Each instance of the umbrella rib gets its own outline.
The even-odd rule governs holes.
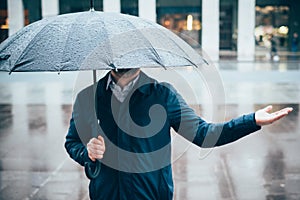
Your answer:
[[[105,60],[106,58],[106,63],[108,67],[107,66],[106,70],[109,70],[114,68],[113,59],[112,61],[113,56],[111,56],[110,60],[106,55]],[[102,25],[102,30],[105,31],[105,35],[106,35],[108,39],[107,40],[108,43],[110,44],[110,41],[108,37],[108,32],[105,25],[104,20],[104,19],[100,20],[97,22],[101,22],[103,26]],[[85,60],[87,59],[93,54],[96,49],[97,51],[98,46],[98,44],[90,53],[86,55]],[[110,52],[109,55],[113,55],[113,51],[111,46],[112,45],[107,45],[108,48],[105,50]],[[99,11],[95,11],[92,13],[99,13]],[[92,66],[90,69],[94,69]]]
[[[140,30],[141,29],[138,29],[129,19],[128,21],[134,28],[135,26],[135,30],[137,30],[140,34],[151,47],[151,49],[154,53],[154,55],[155,55],[157,59],[156,62],[166,69],[165,65],[164,65],[162,60],[158,53],[155,49],[152,44],[147,38]]]
[[[169,38],[181,51],[182,49],[183,54],[184,53],[188,58],[189,56],[180,45],[176,44],[178,43],[174,41],[175,40],[170,37],[166,35],[168,34],[164,33],[166,32],[164,31],[161,32],[166,36],[168,37],[166,38]],[[171,30],[170,32],[172,33]]]
[[[13,38],[9,41],[7,40],[6,40],[2,43],[0,44],[3,45],[2,50],[3,51],[5,51],[10,45],[12,43],[19,39],[22,35],[23,37],[23,32],[29,28],[30,27],[34,25],[35,24],[29,24],[28,26],[24,27],[24,30],[22,31],[20,31],[14,34],[16,35],[11,37]]]
[[[176,43],[178,42],[175,42],[170,36],[169,38],[166,34],[165,31],[162,31],[165,36],[167,36],[167,37],[168,38],[180,49],[181,49],[184,54],[188,57],[190,56],[188,55],[187,54],[184,50],[183,50],[181,46]],[[195,65],[195,63],[191,61],[191,60],[184,57],[185,59],[189,61],[189,62],[197,67],[197,65]],[[208,62],[203,58],[201,58],[203,61],[204,62],[208,65]]]
[[[164,49],[156,49],[158,50],[167,52],[171,54],[172,55],[176,55],[174,56],[180,57],[188,61],[188,62],[196,67],[198,67],[198,65],[194,62],[183,56],[179,54],[177,54],[171,51]],[[136,49],[133,50],[128,52],[124,54],[118,58],[115,59],[121,59],[122,56],[129,54],[135,51],[139,51]],[[165,64],[164,67],[163,65],[164,69],[166,69],[166,68]],[[208,64],[206,61],[205,63],[208,65]],[[161,67],[162,66],[159,62],[158,65],[159,63]],[[185,66],[187,65],[182,65]]]
[[[108,59],[106,56],[107,61],[106,59],[107,64],[111,67],[113,64],[113,50],[108,36],[109,36],[108,32],[105,25],[104,20],[103,21],[99,21],[103,23],[103,29],[105,32],[108,39],[110,54],[107,55],[112,55],[111,58],[112,59]]]
[[[20,66],[15,64],[19,62],[19,61],[24,55],[26,51],[29,47],[30,45],[31,47],[33,43],[31,42],[29,42],[24,49],[16,61],[13,65],[13,66],[10,71],[10,73],[14,71],[16,71],[14,70]],[[39,33],[45,29],[50,23],[48,23],[38,32],[37,33],[31,40],[32,41],[34,41]],[[54,21],[53,19],[52,22],[57,20],[54,18],[53,17]]]
[[[66,45],[68,44],[68,41],[70,37],[71,32],[69,31],[68,30],[68,34],[66,38],[64,48],[62,52],[62,55],[66,55],[64,53],[66,49]],[[78,16],[74,18],[73,22],[72,21],[70,28],[69,26],[69,30],[72,30],[72,28],[74,25],[74,23],[73,23],[75,20],[75,23],[80,16],[80,14],[78,14]],[[60,60],[60,64],[64,63],[63,62],[64,56],[61,56]],[[63,66],[62,69],[59,65],[59,71],[63,70]]]

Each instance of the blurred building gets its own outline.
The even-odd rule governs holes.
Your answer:
[[[276,40],[279,51],[289,51],[291,47],[292,36],[294,32],[300,33],[300,1],[296,0],[197,0],[192,0],[95,0],[95,10],[119,12],[144,17],[156,22],[172,30],[180,36],[196,49],[201,45],[203,50],[207,53],[212,60],[217,60],[221,57],[228,56],[242,60],[254,60],[257,53],[261,50],[268,50],[270,47],[269,35],[273,35]],[[48,16],[67,13],[85,11],[89,10],[90,6],[89,0],[11,0],[0,0],[0,41],[2,41],[15,32],[24,26]]]

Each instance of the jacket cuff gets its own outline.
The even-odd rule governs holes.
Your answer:
[[[253,130],[253,132],[261,129],[261,126],[257,125],[256,122],[255,117],[255,113],[251,113],[251,114],[244,115],[243,118],[244,124],[246,124],[250,127],[249,128]]]
[[[91,163],[95,163],[95,161],[93,161],[89,158],[87,148],[85,147],[81,154],[82,154],[82,158],[85,164],[85,162]]]

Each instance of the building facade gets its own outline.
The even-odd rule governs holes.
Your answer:
[[[101,11],[118,12],[138,16],[152,20],[170,29],[176,33],[196,49],[201,48],[209,56],[211,60],[216,61],[223,57],[229,56],[238,60],[245,61],[252,61],[260,51],[267,51],[270,47],[270,39],[271,34],[277,40],[278,51],[289,51],[291,48],[292,37],[294,33],[300,33],[300,14],[300,1],[290,0],[200,0],[106,0],[95,0],[95,10]],[[1,42],[10,35],[14,33],[24,26],[46,17],[67,13],[85,11],[89,10],[91,1],[63,0],[0,0],[0,40]]]

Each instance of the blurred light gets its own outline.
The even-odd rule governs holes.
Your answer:
[[[266,6],[265,9],[270,12],[273,11],[274,11],[274,6]]]
[[[257,11],[261,11],[261,8],[258,6],[256,6],[255,9]]]
[[[6,17],[5,24],[3,26],[2,24],[0,28],[3,29],[9,29],[8,17],[7,19]]]
[[[164,23],[165,26],[169,26],[170,25],[170,21],[169,20],[165,20]]]
[[[187,30],[191,31],[192,29],[193,31],[193,16],[192,15],[188,15],[187,18]]]
[[[194,20],[193,23],[193,29],[199,31],[201,28],[201,22],[198,20]]]
[[[261,35],[264,35],[265,33],[262,26],[259,26],[255,28],[255,36],[258,37]]]
[[[287,26],[282,26],[280,27],[279,27],[278,31],[279,33],[284,35],[288,34],[289,29],[288,28]]]

